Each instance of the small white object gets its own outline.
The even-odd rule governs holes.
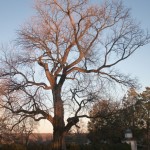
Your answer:
[[[125,132],[125,138],[128,139],[129,139],[133,138],[133,135],[131,129],[127,129]]]

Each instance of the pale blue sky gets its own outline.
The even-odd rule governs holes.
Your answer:
[[[33,0],[0,0],[0,43],[4,42],[8,42],[15,38],[17,28],[18,30],[19,28],[19,26],[23,24],[33,13],[33,8],[32,10],[33,4]]]
[[[150,44],[144,46],[139,49],[130,57],[124,61],[117,65],[117,69],[124,73],[131,75],[134,79],[135,76],[138,80],[141,86],[141,87],[140,91],[145,89],[145,87],[150,86],[150,48]],[[131,9],[131,16],[139,23],[142,29],[149,30],[150,33],[150,0],[122,0],[125,6],[126,7]],[[96,2],[102,1],[103,0],[92,0]]]
[[[123,62],[119,65],[119,69],[123,72],[132,74],[132,76],[136,76],[139,80],[139,84],[140,82],[143,88],[142,89],[147,86],[150,86],[150,44],[143,47],[142,47],[138,50],[128,59]],[[146,30],[147,28],[150,32],[150,0],[143,0],[145,1],[139,0],[123,0],[125,5],[130,8],[131,8],[131,13],[132,15],[137,21],[141,23],[141,27]]]
[[[22,24],[26,21],[34,14],[33,7],[33,1],[35,0],[0,0],[0,44],[4,43],[5,44],[15,39],[16,37],[16,30],[18,30]],[[120,69],[123,73],[132,74],[133,77],[137,77],[144,88],[146,86],[150,86],[150,44],[141,48],[132,56],[127,60],[126,60],[119,65],[118,64],[118,69]],[[131,13],[134,18],[141,23],[142,28],[149,29],[150,32],[150,0],[123,0],[126,6],[131,8]],[[39,130],[42,132],[48,132],[50,129],[48,124],[41,123],[45,126],[42,126]],[[96,2],[100,1],[102,0],[96,0],[98,1]]]

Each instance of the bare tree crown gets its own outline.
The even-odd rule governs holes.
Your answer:
[[[143,31],[139,27],[133,20],[130,16],[129,10],[125,8],[120,1],[105,2],[100,6],[89,6],[87,0],[75,1],[69,0],[60,1],[56,0],[42,1],[38,0],[35,7],[37,11],[37,16],[33,18],[31,22],[23,27],[19,34],[19,44],[28,49],[36,51],[35,59],[38,63],[44,70],[47,78],[51,86],[47,87],[46,85],[42,84],[46,89],[53,88],[56,79],[58,83],[62,81],[61,80],[63,75],[69,78],[77,78],[74,76],[78,73],[97,73],[105,77],[110,78],[118,82],[127,83],[128,79],[117,73],[117,74],[111,71],[107,68],[111,68],[121,61],[125,59],[131,55],[138,47],[145,45],[149,41],[149,37],[145,35]]]

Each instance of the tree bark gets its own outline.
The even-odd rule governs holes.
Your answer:
[[[64,134],[63,134],[59,131],[57,131],[53,133],[53,139],[52,146],[52,150],[66,150],[65,139],[64,138]]]
[[[65,142],[64,137],[65,132],[64,131],[65,124],[64,121],[64,111],[63,102],[61,98],[61,87],[58,85],[56,85],[53,90],[53,94],[54,106],[54,115],[53,130],[53,136],[52,149],[55,150],[66,150]]]

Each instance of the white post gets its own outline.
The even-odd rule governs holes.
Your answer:
[[[135,140],[134,141],[132,133],[130,129],[127,129],[125,133],[125,140],[126,138],[125,142],[131,145],[131,150],[137,150],[137,144]]]
[[[137,150],[137,144],[135,140],[126,140],[126,143],[131,145],[131,150]]]

